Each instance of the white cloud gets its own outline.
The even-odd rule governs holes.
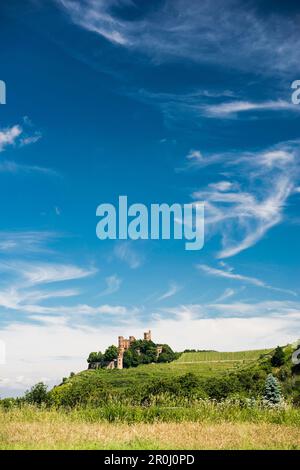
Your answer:
[[[250,349],[274,347],[279,344],[286,344],[297,338],[300,324],[300,317],[294,318],[288,316],[279,318],[254,316],[250,318],[240,318],[234,317],[232,313],[228,318],[200,318],[192,320],[187,316],[187,318],[175,319],[162,317],[151,326],[153,333],[157,336],[159,341],[167,343],[174,347],[177,351],[187,348],[208,349],[212,349],[224,351],[232,351]]]
[[[207,274],[213,276],[227,279],[237,281],[243,282],[247,284],[251,284],[255,286],[264,288],[275,291],[286,293],[293,295],[298,295],[294,291],[285,289],[279,288],[274,287],[259,279],[255,277],[252,277],[239,274],[233,272],[233,269],[229,270],[219,269],[221,268],[215,268],[202,264],[198,264],[197,267],[198,269]]]
[[[114,293],[118,291],[119,290],[122,283],[122,281],[117,275],[113,275],[108,277],[105,279],[106,284],[106,288],[101,292],[97,295],[100,296],[109,295]]]
[[[212,183],[208,185],[208,186],[214,190],[224,192],[231,190],[234,186],[232,182],[226,181],[221,181],[217,183]]]
[[[30,136],[26,136],[20,139],[20,145],[21,147],[32,144],[37,142],[42,138],[42,134],[40,132],[36,132],[34,135]]]
[[[297,142],[279,144],[272,148],[263,151],[213,155],[205,159],[205,165],[215,164],[217,162],[230,171],[232,178],[236,178],[241,184],[236,181],[211,183],[205,188],[195,192],[191,195],[195,201],[205,201],[205,221],[209,236],[221,231],[222,241],[222,248],[218,255],[219,259],[233,256],[253,246],[263,238],[270,229],[283,221],[285,207],[289,198],[295,191],[296,184],[299,174]]]
[[[16,174],[21,172],[24,173],[38,173],[51,176],[59,176],[59,175],[56,171],[49,168],[42,167],[34,165],[29,165],[17,163],[14,161],[10,160],[7,160],[0,162],[0,172],[5,173],[9,173]]]
[[[20,125],[13,125],[15,126],[0,129],[0,153],[6,150],[8,146],[13,146],[19,148],[24,147],[28,145],[33,144],[40,140],[42,136],[40,132],[35,131],[33,135],[27,134],[24,130]],[[12,160],[5,160],[0,162],[0,172],[10,173],[15,174],[20,172],[29,173],[38,173],[53,176],[58,176],[58,173],[54,170],[50,168],[46,168],[38,165],[32,165],[28,164],[18,163]],[[32,126],[27,119],[24,119],[24,124]]]
[[[0,129],[0,152],[4,151],[7,146],[18,144],[21,147],[35,143],[42,138],[41,132],[35,131],[33,135],[28,135],[20,125],[15,125],[10,127]],[[23,122],[26,124],[26,121]]]
[[[106,304],[97,306],[93,306],[85,304],[79,304],[68,306],[64,305],[60,305],[52,307],[48,307],[40,305],[34,304],[21,305],[17,308],[21,311],[26,312],[34,314],[43,314],[47,315],[51,314],[60,315],[68,315],[72,317],[76,316],[85,315],[120,315],[122,316],[135,314],[139,311],[136,309],[129,309],[122,305],[112,305]]]
[[[226,288],[221,296],[218,297],[216,301],[217,303],[220,302],[221,302],[230,298],[236,294],[236,291],[234,289],[230,288]]]
[[[186,348],[209,349],[228,351],[272,347],[294,341],[298,338],[300,323],[300,304],[293,302],[264,302],[251,304],[242,303],[236,304],[186,305],[162,310],[146,323],[138,318],[121,326],[102,325],[100,329],[78,324],[74,327],[67,324],[64,319],[44,316],[40,317],[41,324],[27,324],[14,322],[0,330],[0,339],[6,344],[7,360],[5,365],[0,365],[2,381],[0,385],[0,396],[23,392],[27,388],[45,377],[50,385],[60,382],[63,376],[68,376],[71,371],[77,372],[86,368],[86,358],[91,351],[104,350],[109,344],[116,344],[118,335],[141,337],[144,330],[150,328],[155,342],[169,344],[175,350],[181,351]],[[222,313],[220,318],[211,317],[214,312]]]
[[[266,11],[265,15],[259,14],[250,4],[238,0],[216,1],[205,0],[190,3],[187,9],[185,0],[167,0],[137,20],[128,20],[118,14],[118,7],[127,7],[135,10],[135,4],[129,0],[87,0],[83,2],[76,0],[57,0],[75,24],[106,39],[115,45],[146,54],[157,62],[178,59],[184,59],[200,63],[216,63],[261,74],[280,74],[287,71],[296,72],[299,68],[298,53],[300,41],[296,16],[277,14],[273,11]]]
[[[245,101],[234,101],[222,103],[211,105],[206,105],[202,106],[203,113],[207,116],[215,118],[234,117],[236,114],[245,112],[254,111],[285,111],[300,112],[300,108],[296,106],[289,102],[282,100],[278,100],[276,101],[255,102]]]
[[[159,297],[158,297],[157,301],[161,301],[169,298],[174,296],[175,295],[183,288],[177,284],[173,282],[171,282],[166,292]]]
[[[94,268],[88,269],[82,268],[75,265],[48,263],[7,262],[0,264],[0,268],[10,271],[16,272],[21,275],[27,285],[32,286],[39,284],[58,282],[70,280],[81,279],[94,274],[98,271]]]
[[[17,125],[12,126],[12,127],[0,130],[0,153],[4,150],[6,146],[13,145],[15,144],[18,138],[21,134],[22,132],[22,128],[18,125]]]
[[[12,253],[23,252],[21,253],[30,252],[40,252],[49,251],[48,245],[59,237],[58,233],[54,232],[44,231],[16,231],[12,232],[6,231],[0,231],[0,251],[7,253],[14,252]]]
[[[260,154],[259,159],[260,157],[262,165],[266,165],[268,168],[272,168],[277,167],[281,168],[288,164],[292,164],[295,159],[295,156],[293,152],[290,152],[286,150],[272,150],[274,151],[270,151]]]
[[[130,242],[126,241],[127,242],[120,243],[115,247],[114,252],[115,257],[124,262],[128,264],[131,269],[135,269],[140,267],[143,262],[144,258],[140,253],[135,250]]]

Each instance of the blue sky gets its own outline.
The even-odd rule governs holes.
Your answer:
[[[87,354],[115,342],[118,334],[139,336],[150,327],[155,340],[169,343],[176,351],[188,347],[229,350],[272,346],[297,339],[299,335],[300,311],[299,286],[300,186],[299,173],[300,107],[291,103],[291,82],[300,78],[298,22],[300,11],[295,2],[265,1],[227,1],[139,0],[31,1],[2,2],[0,39],[2,43],[0,77],[7,86],[7,103],[0,106],[0,191],[1,199],[0,236],[0,339],[6,343],[6,364],[0,366],[0,395],[18,393],[39,379],[54,384],[64,375],[84,368]],[[119,195],[127,195],[130,203],[183,203],[206,201],[205,248],[197,252],[184,250],[184,241],[100,241],[96,236],[96,207],[103,202],[117,204]]]

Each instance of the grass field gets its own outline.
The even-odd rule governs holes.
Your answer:
[[[238,410],[230,415],[219,413],[214,419],[213,415],[201,416],[201,420],[178,422],[173,421],[146,423],[141,422],[130,424],[121,422],[110,423],[86,411],[65,413],[52,410],[39,410],[32,408],[25,408],[4,412],[0,410],[0,449],[108,449],[112,450],[121,449],[202,449],[300,449],[300,432],[299,421],[300,415],[276,413],[255,413],[251,422],[251,415],[240,414]]]
[[[210,362],[229,362],[234,361],[232,362],[252,361],[257,359],[261,356],[269,353],[271,351],[267,349],[261,350],[255,350],[232,352],[219,352],[215,351],[201,352],[189,352],[183,353],[180,357],[176,362],[179,363],[185,363]]]

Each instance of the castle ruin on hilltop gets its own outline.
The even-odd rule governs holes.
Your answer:
[[[165,345],[156,344],[152,342],[151,331],[144,332],[143,340],[138,340],[133,336],[129,336],[129,338],[125,338],[122,336],[118,336],[118,344],[117,348],[113,345],[106,349],[104,356],[101,352],[91,352],[87,360],[88,364],[88,369],[97,369],[101,368],[112,369],[123,369],[124,365],[124,353],[132,348],[132,352],[135,357],[135,362],[138,362],[136,355],[140,356],[141,361],[140,362],[143,363],[143,359],[147,352],[145,354],[145,348],[150,350],[150,360],[156,362],[161,354],[164,352]],[[152,343],[148,345],[143,344],[147,341]],[[125,367],[129,367],[127,363]],[[111,350],[113,347],[113,353]],[[154,356],[156,351],[156,357]]]
[[[116,368],[119,369],[123,369],[123,360],[124,352],[128,350],[132,344],[137,340],[134,336],[129,336],[128,340],[122,336],[118,336],[118,354],[116,364]],[[152,341],[151,332],[151,330],[147,331],[149,332],[144,332],[144,341]],[[158,345],[156,347],[156,351],[158,357],[162,352],[162,346]],[[111,367],[109,368],[113,368],[115,367]]]

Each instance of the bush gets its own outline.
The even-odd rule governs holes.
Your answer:
[[[79,405],[87,406],[88,405],[98,406],[106,402],[110,395],[110,389],[97,374],[90,373],[87,375],[81,376],[77,376],[76,379],[68,382],[52,389],[49,395],[49,402],[56,406],[60,406],[75,407]]]
[[[273,354],[271,359],[271,363],[273,367],[278,367],[282,366],[285,362],[285,355],[283,350],[279,345],[275,350]]]
[[[39,406],[44,403],[48,403],[48,398],[47,387],[44,383],[40,382],[39,382],[30,389],[30,391],[26,391],[25,393],[25,397],[24,398],[27,403],[34,404]]]

